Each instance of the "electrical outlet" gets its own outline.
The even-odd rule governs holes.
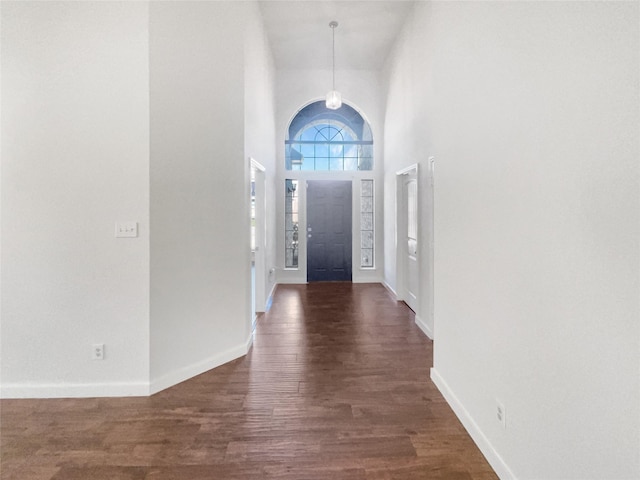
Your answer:
[[[506,409],[504,405],[500,400],[496,399],[496,417],[497,419],[500,423],[503,429],[506,429]]]
[[[92,347],[92,359],[95,360],[104,360],[104,344],[93,344]]]

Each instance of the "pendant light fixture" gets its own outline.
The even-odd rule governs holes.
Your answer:
[[[329,25],[332,30],[332,69],[333,75],[332,90],[326,94],[326,107],[329,109],[335,110],[341,107],[342,103],[341,96],[340,92],[336,91],[335,86],[335,29],[338,25],[338,22],[334,20],[329,23]]]

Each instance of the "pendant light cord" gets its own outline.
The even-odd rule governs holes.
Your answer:
[[[332,90],[326,94],[326,100],[325,104],[328,109],[332,110],[336,110],[342,106],[341,94],[335,90],[335,29],[338,25],[337,21],[334,20],[329,23],[329,25],[332,30]]]
[[[332,31],[332,74],[333,72],[332,81],[332,90],[336,91],[335,90],[335,29],[338,25],[338,22],[334,20],[330,22],[329,26],[331,27]]]
[[[332,26],[332,70],[333,74],[332,83],[333,88],[331,89],[335,90],[335,26]]]

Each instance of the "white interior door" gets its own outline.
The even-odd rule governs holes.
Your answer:
[[[265,261],[266,247],[265,214],[266,198],[266,187],[265,168],[253,159],[251,161],[251,205],[252,269],[252,319],[255,324],[256,312],[265,312],[266,298],[266,259]]]
[[[406,176],[404,183],[404,192],[407,218],[405,243],[406,247],[406,296],[405,301],[414,312],[417,312],[418,304],[419,280],[418,251],[418,192],[417,179],[415,173]]]
[[[397,190],[396,231],[397,249],[396,253],[397,279],[396,291],[398,300],[403,300],[417,315],[419,311],[420,300],[419,296],[420,288],[419,260],[420,250],[419,246],[418,223],[419,214],[418,209],[418,166],[414,165],[397,173]]]

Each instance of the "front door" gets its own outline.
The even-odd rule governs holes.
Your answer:
[[[307,181],[307,278],[308,282],[321,281],[352,281],[352,185],[351,181]]]

